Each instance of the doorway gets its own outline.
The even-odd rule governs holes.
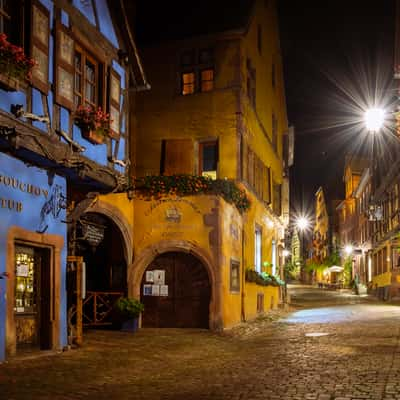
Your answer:
[[[205,266],[198,258],[191,254],[180,252],[166,252],[156,257],[146,269],[141,282],[141,300],[144,304],[144,309],[142,320],[143,327],[174,328],[209,328],[209,310],[211,295],[211,287],[209,277]]]
[[[76,230],[76,256],[83,256],[84,266],[84,277],[86,292],[83,302],[83,326],[100,328],[113,326],[112,316],[113,306],[116,300],[127,293],[127,265],[125,257],[125,244],[123,236],[118,226],[109,218],[101,214],[89,212],[84,214],[80,220]],[[76,270],[70,266],[68,273],[68,294],[69,324],[75,325],[76,301]]]
[[[15,244],[15,263],[14,314],[16,333],[16,340],[17,350],[22,349],[36,348],[44,350],[52,348],[51,337],[51,276],[50,249],[33,247],[23,244]]]

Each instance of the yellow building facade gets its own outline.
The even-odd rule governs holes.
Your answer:
[[[265,272],[272,276],[281,274],[283,242],[288,210],[288,180],[283,144],[288,131],[275,2],[255,1],[246,24],[238,29],[164,42],[144,48],[142,55],[152,90],[139,94],[136,103],[137,118],[135,163],[136,179],[147,178],[158,184],[150,196],[138,186],[134,198],[130,200],[126,195],[105,196],[103,201],[120,210],[132,228],[132,262],[127,269],[128,293],[142,300],[146,308],[141,319],[143,327],[199,327],[217,330],[232,326],[277,306],[280,300],[279,282],[269,277],[270,284],[255,283],[253,271]],[[179,180],[187,183],[188,177],[206,177],[227,190],[233,187],[245,193],[251,207],[244,212],[220,193],[187,192],[183,195]],[[167,190],[165,177],[173,178],[176,190]]]

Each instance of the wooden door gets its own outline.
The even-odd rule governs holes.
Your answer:
[[[201,261],[191,254],[176,252],[168,252],[157,257],[147,268],[142,280],[141,288],[142,298],[145,308],[142,321],[144,327],[209,328],[209,309],[211,290],[208,274],[204,266]],[[153,294],[152,287],[157,286],[159,282],[151,282],[152,271],[164,271],[165,280],[164,282],[164,288],[158,288]],[[169,294],[165,295],[167,290]]]
[[[50,311],[51,307],[50,251],[47,249],[40,249],[21,245],[17,245],[15,252],[15,303],[14,310],[16,329],[16,338],[17,346],[21,347],[29,346],[38,347],[42,349],[47,349],[51,348],[51,318]]]

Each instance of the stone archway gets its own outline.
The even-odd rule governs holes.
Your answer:
[[[213,330],[219,330],[223,328],[222,317],[221,288],[221,272],[213,263],[204,249],[200,248],[193,243],[181,241],[162,241],[148,247],[138,254],[132,266],[128,272],[128,289],[129,295],[137,298],[141,298],[141,286],[143,276],[147,268],[160,254],[172,252],[180,252],[192,254],[195,257],[203,264],[209,278],[211,293],[209,305],[209,328]]]
[[[124,216],[119,209],[112,205],[106,202],[98,200],[88,208],[85,212],[91,212],[105,215],[113,221],[119,229],[121,233],[124,240],[123,246],[124,250],[125,259],[128,267],[132,264],[133,258],[133,237],[132,228]]]
[[[133,250],[132,227],[130,223],[118,208],[106,202],[97,199],[80,217],[76,230],[77,241],[75,255],[82,256],[85,266],[86,295],[83,304],[83,325],[95,327],[108,326],[112,325],[112,311],[113,305],[118,297],[126,295],[128,282],[128,271],[133,259]],[[76,296],[76,270],[71,268],[68,274],[68,296],[69,322],[72,326],[75,322]],[[102,240],[95,240],[102,235]],[[91,226],[91,231],[87,228]]]

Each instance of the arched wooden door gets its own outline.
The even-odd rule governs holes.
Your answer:
[[[168,252],[158,256],[147,268],[143,276],[141,286],[141,299],[145,307],[142,317],[143,327],[153,327],[200,328],[209,328],[209,308],[211,292],[211,288],[207,270],[201,261],[193,255],[179,252]]]

